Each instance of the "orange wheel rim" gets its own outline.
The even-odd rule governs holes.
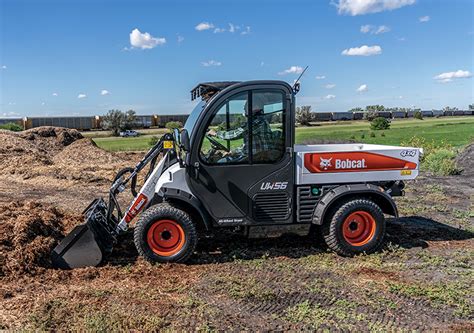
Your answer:
[[[150,228],[147,233],[147,242],[152,251],[156,254],[162,256],[171,256],[179,252],[183,248],[185,241],[185,234],[183,229],[176,221],[170,220],[159,220],[152,224]]]
[[[375,234],[376,226],[376,222],[374,218],[370,213],[363,211],[357,211],[350,214],[344,221],[342,226],[344,239],[352,246],[362,246],[366,244],[372,240]]]

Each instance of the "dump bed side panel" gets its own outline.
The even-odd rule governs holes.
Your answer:
[[[360,144],[342,144],[344,145],[306,146],[295,146],[296,158],[297,180],[297,185],[306,184],[326,184],[349,183],[406,180],[415,179],[418,175],[420,150],[416,148],[412,148],[376,145]]]

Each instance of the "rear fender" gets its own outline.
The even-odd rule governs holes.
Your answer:
[[[319,201],[314,210],[312,222],[314,224],[321,225],[324,221],[328,210],[339,202],[352,197],[364,197],[372,199],[377,204],[378,204],[384,213],[398,218],[398,211],[395,203],[391,196],[381,190],[381,188],[371,184],[354,184],[352,185],[344,185],[334,188],[324,195],[322,199]]]

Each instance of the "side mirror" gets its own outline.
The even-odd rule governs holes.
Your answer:
[[[181,146],[181,140],[180,133],[179,129],[175,128],[174,130],[173,128],[173,134],[175,142],[176,140],[177,146]]]
[[[190,150],[190,142],[189,135],[186,129],[183,129],[180,134],[180,140],[181,146],[185,152],[189,152]]]

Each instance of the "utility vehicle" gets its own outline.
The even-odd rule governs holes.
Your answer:
[[[106,254],[110,253],[120,234],[126,231],[134,218],[140,215],[134,229],[134,241],[139,254],[151,262],[182,262],[188,260],[195,249],[200,234],[207,231],[219,232],[219,228],[226,228],[250,237],[274,237],[286,233],[308,235],[315,226],[330,249],[344,256],[373,252],[380,248],[385,234],[385,215],[398,216],[393,197],[403,195],[404,181],[417,178],[421,148],[352,143],[342,144],[295,145],[295,97],[299,89],[299,82],[293,86],[281,81],[250,81],[246,82],[218,82],[198,84],[191,92],[192,100],[201,99],[188,118],[183,130],[165,134],[135,167],[120,170],[111,187],[108,201],[96,198],[84,212],[85,223],[76,227],[52,252],[53,263],[58,267],[69,268],[98,265]],[[129,186],[134,198],[124,213],[121,209],[117,196]],[[137,191],[137,175],[150,164],[143,186]]]
[[[139,133],[137,131],[133,130],[126,130],[119,133],[120,138],[121,137],[135,137],[139,136]]]

